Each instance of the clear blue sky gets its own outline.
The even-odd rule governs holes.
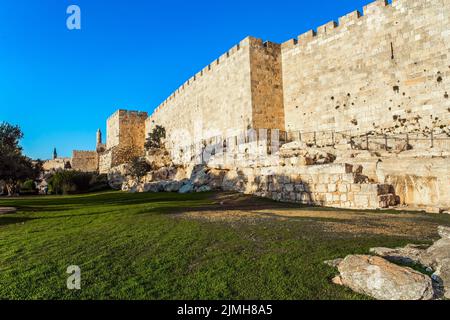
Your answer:
[[[248,35],[276,42],[283,42],[300,34],[370,3],[372,0],[270,0],[231,0],[225,1],[171,0],[0,0],[0,120],[20,125],[26,135],[22,145],[27,155],[34,158],[46,159],[51,157],[52,149],[56,147],[60,156],[70,156],[72,149],[86,150],[95,149],[95,134],[98,127],[104,131],[107,117],[117,109],[133,109],[151,112],[175,89],[190,77]],[[66,8],[74,3],[81,8],[82,30],[69,31],[66,27]]]

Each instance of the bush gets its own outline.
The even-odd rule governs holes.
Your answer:
[[[163,141],[166,137],[166,131],[164,127],[157,125],[156,126],[148,136],[146,140],[145,147],[146,150],[157,149],[163,148]]]
[[[150,172],[152,168],[151,167],[146,161],[144,158],[136,157],[129,163],[129,171],[131,176],[139,181],[149,172]]]
[[[21,195],[32,194],[37,194],[37,191],[34,180],[30,179],[22,183],[20,187],[20,193]]]
[[[54,174],[48,181],[49,187],[49,192],[53,194],[72,194],[85,193],[104,190],[109,189],[107,178],[105,175],[99,175],[95,173],[88,173],[76,171],[59,171]]]

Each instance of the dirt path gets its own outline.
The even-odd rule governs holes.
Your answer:
[[[393,211],[361,211],[301,206],[297,204],[289,204],[274,202],[269,200],[236,194],[218,194],[213,196],[214,205],[199,209],[183,212],[180,217],[211,221],[230,222],[254,222],[261,219],[292,220],[318,224],[325,231],[344,233],[371,234],[400,236],[405,235],[432,238],[437,235],[436,229],[440,225],[450,225],[450,216],[426,214],[421,212]]]

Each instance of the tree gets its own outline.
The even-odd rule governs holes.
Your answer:
[[[151,166],[147,163],[145,159],[140,157],[137,157],[133,158],[129,165],[129,172],[132,177],[137,179],[139,181],[151,170]]]
[[[165,128],[159,125],[156,125],[155,127],[149,135],[147,139],[145,144],[145,148],[148,150],[153,149],[160,149],[164,147],[163,141],[166,137],[166,132]]]
[[[4,122],[0,124],[0,180],[4,180],[9,197],[10,196],[18,193],[18,186],[19,182],[29,179],[36,179],[42,170],[42,162],[38,161],[33,163],[31,159],[22,154],[22,149],[19,144],[19,140],[23,138],[23,133],[19,127]]]

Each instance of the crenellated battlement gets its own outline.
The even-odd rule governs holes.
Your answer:
[[[119,109],[113,113],[108,119],[108,121],[113,119],[114,118],[118,117],[123,119],[124,118],[146,118],[148,117],[148,113],[143,111],[137,111],[133,110],[133,111],[121,109]]]
[[[211,73],[216,71],[224,64],[242,50],[249,50],[250,47],[257,48],[264,50],[272,50],[280,46],[279,44],[272,42],[268,41],[264,42],[262,39],[251,37],[249,36],[241,41],[208,65],[198,72],[179,87],[164,101],[155,109],[155,113],[160,112],[164,107],[172,102],[175,98],[183,93],[187,89],[191,86],[195,84],[199,80]]]
[[[357,10],[339,18],[338,21],[331,21],[317,28],[317,30],[310,30],[299,36],[295,39],[290,39],[282,44],[282,50],[291,49],[298,45],[304,46],[317,39],[320,39],[334,35],[338,32],[342,32],[347,31],[349,27],[355,25],[363,19],[382,14],[382,10],[387,8],[391,9],[396,6],[397,2],[405,0],[393,0],[392,6],[387,0],[377,0],[363,7],[363,14]]]
[[[73,150],[73,154],[76,155],[74,154],[81,155],[93,155],[95,154],[96,156],[97,152],[96,151],[82,150]]]

